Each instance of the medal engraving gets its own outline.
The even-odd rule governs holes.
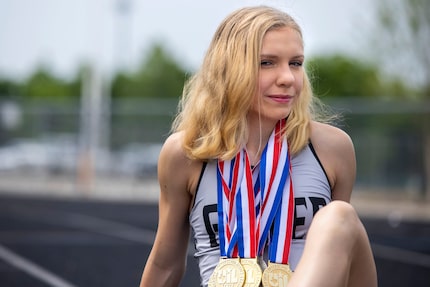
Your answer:
[[[293,273],[292,272],[288,264],[282,264],[269,262],[268,268],[264,270],[262,278],[262,282],[264,287],[286,287]]]
[[[221,259],[214,271],[209,280],[208,287],[242,287],[245,281],[245,271],[240,263],[238,258],[228,258],[226,259]]]
[[[261,282],[262,275],[262,271],[261,268],[258,263],[256,258],[241,258],[240,261],[241,265],[242,265],[245,272],[245,281],[243,286],[246,287],[259,287]]]

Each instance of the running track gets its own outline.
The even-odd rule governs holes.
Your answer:
[[[154,239],[158,215],[157,206],[153,204],[70,199],[53,199],[37,197],[24,197],[1,194],[0,199],[0,287],[44,287],[48,286],[67,287],[107,287],[138,286],[142,270]],[[430,286],[430,222],[391,222],[381,219],[363,218],[371,240],[377,264],[380,287],[411,286]],[[199,286],[198,270],[192,255],[192,245],[190,241],[188,267],[181,286]]]

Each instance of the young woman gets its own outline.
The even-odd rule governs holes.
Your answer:
[[[159,224],[156,238],[139,286],[178,286],[185,269],[187,246],[191,227],[195,239],[202,286],[260,286],[287,286],[321,286],[376,286],[376,270],[367,235],[357,215],[349,202],[356,174],[354,147],[348,135],[336,127],[317,121],[311,87],[303,65],[305,59],[301,29],[288,14],[270,7],[260,6],[240,9],[227,17],[217,29],[200,70],[186,85],[180,105],[180,111],[173,125],[173,132],[166,141],[160,154],[158,172],[160,187]]]

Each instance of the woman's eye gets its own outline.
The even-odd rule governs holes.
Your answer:
[[[261,61],[260,65],[263,66],[268,66],[272,64],[272,61],[266,60],[261,60]]]
[[[303,64],[303,62],[299,61],[294,61],[289,64],[292,66],[297,67],[301,67]]]

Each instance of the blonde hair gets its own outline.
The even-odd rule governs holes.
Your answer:
[[[260,61],[260,54],[263,38],[267,31],[283,27],[288,27],[294,29],[302,36],[301,29],[291,16],[279,10],[265,6],[258,6],[239,9],[225,18],[215,33],[200,69],[186,84],[178,107],[179,112],[172,125],[172,131],[176,132],[180,131],[184,133],[183,146],[188,156],[193,159],[207,160],[218,158],[225,160],[233,158],[248,137],[246,116],[250,108],[257,90]],[[292,154],[298,153],[308,142],[310,131],[310,122],[312,118],[312,105],[313,97],[309,77],[304,73],[304,86],[288,118],[288,123],[283,133],[287,136]]]

